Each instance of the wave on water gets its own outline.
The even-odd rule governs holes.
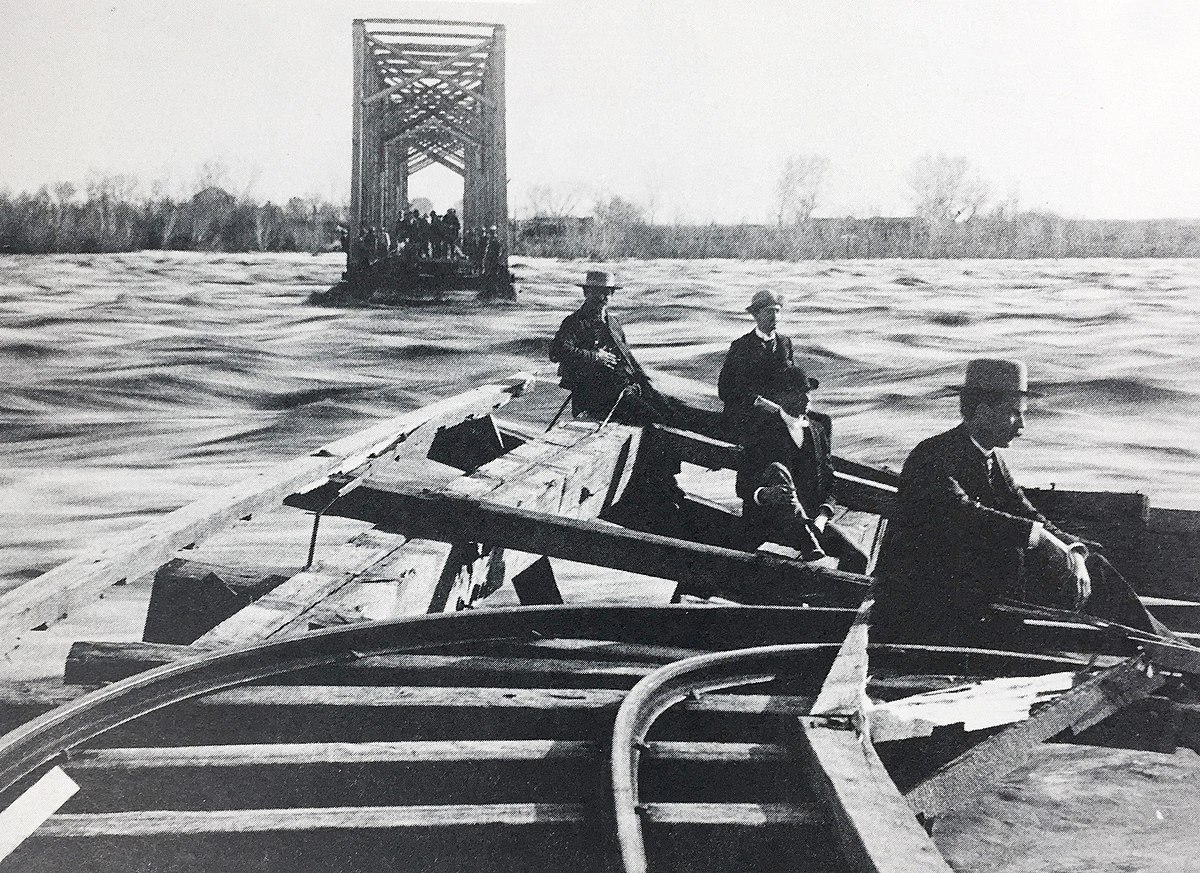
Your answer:
[[[957,327],[969,325],[976,320],[972,316],[966,313],[938,313],[931,316],[929,319],[932,323],[949,327]]]
[[[611,303],[642,363],[715,402],[716,377],[730,342],[754,327],[743,306],[764,287],[786,296],[779,328],[795,341],[796,357],[822,382],[814,400],[837,417],[837,446],[865,451],[864,459],[902,459],[919,440],[956,422],[957,405],[942,387],[957,384],[971,357],[1022,357],[1028,362],[1046,419],[1022,439],[1015,459],[1038,471],[1082,447],[1091,465],[1056,472],[1061,487],[1104,488],[1117,481],[1180,504],[1200,506],[1200,344],[1195,343],[1200,261],[1067,262],[927,261],[778,262],[714,260],[601,263],[522,258],[522,294],[504,306],[474,300],[408,308],[320,309],[304,305],[309,288],[336,283],[344,262],[336,256],[141,252],[132,254],[0,258],[0,440],[6,449],[5,481],[0,481],[0,582],[29,575],[31,563],[82,548],[113,527],[97,528],[84,516],[146,515],[186,476],[200,482],[189,495],[228,481],[230,470],[262,469],[376,421],[517,370],[538,370],[555,382],[547,348],[560,320],[582,300],[576,284],[588,268],[615,269],[624,288]],[[560,388],[542,387],[544,404],[551,416],[564,396]],[[1083,428],[1067,414],[1074,410],[1096,420]]]
[[[1031,381],[1031,388],[1057,401],[1068,401],[1090,405],[1166,404],[1195,399],[1195,392],[1159,385],[1143,379],[1133,378],[1100,378],[1059,382],[1043,382]]]

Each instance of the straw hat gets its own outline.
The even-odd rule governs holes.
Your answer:
[[[996,395],[1020,395],[1034,397],[1043,396],[1029,390],[1027,368],[1023,361],[1002,359],[974,359],[968,363],[963,384],[954,388],[961,392],[972,392]]]

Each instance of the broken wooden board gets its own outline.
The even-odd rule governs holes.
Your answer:
[[[360,466],[366,459],[384,453],[405,436],[430,421],[443,417],[490,413],[523,391],[531,377],[521,374],[506,382],[482,386],[380,423],[351,436],[333,442],[311,453],[215,492],[123,536],[121,543],[78,557],[0,596],[0,647],[13,648],[32,628],[57,622],[82,598],[90,599],[113,584],[143,576],[173,557],[177,549],[203,538],[246,515],[275,504],[286,495],[316,479]]]
[[[954,807],[985,785],[1023,765],[1036,745],[1064,731],[1079,732],[1101,721],[1130,703],[1145,697],[1162,685],[1165,679],[1141,658],[1132,658],[1091,677],[1047,705],[1031,718],[1016,724],[974,746],[907,792],[906,799],[914,811],[930,817]]]

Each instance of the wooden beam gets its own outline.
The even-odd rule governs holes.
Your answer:
[[[810,715],[817,716],[856,719],[861,724],[867,702],[866,690],[869,660],[867,647],[868,641],[869,615],[874,601],[869,598],[864,600],[858,609],[855,618],[823,683]]]
[[[465,681],[481,681],[485,676],[494,679],[506,678],[512,683],[523,677],[529,686],[573,679],[590,687],[630,687],[652,669],[652,665],[631,662],[523,656],[513,657],[478,655],[390,654],[366,656],[338,666],[336,674],[348,676],[350,682],[403,681],[437,684],[461,684]],[[73,644],[67,659],[64,681],[69,684],[90,685],[119,680],[167,663],[194,656],[196,651],[188,646],[130,642],[101,642],[81,641]]]
[[[550,760],[601,760],[600,744],[581,740],[504,739],[498,740],[455,740],[274,743],[99,748],[73,751],[68,764],[72,772],[94,770],[145,770],[200,767],[215,768],[272,767],[317,764],[373,764],[390,763],[411,764],[469,762],[528,762]],[[787,746],[761,743],[660,741],[648,743],[644,755],[651,760],[735,764],[783,762],[795,759],[795,752]]]
[[[321,477],[351,470],[394,446],[423,424],[450,415],[486,414],[500,407],[523,391],[531,377],[521,373],[507,382],[482,386],[372,426],[356,434],[332,442],[314,452],[220,490],[123,535],[120,542],[72,560],[0,596],[0,648],[15,647],[31,628],[55,623],[68,613],[73,599],[96,596],[107,587],[143,576],[169,560],[177,549],[201,539],[247,515],[278,503],[284,496]]]
[[[507,803],[482,805],[441,805],[358,807],[319,807],[305,808],[193,811],[140,810],[128,812],[53,815],[36,832],[32,839],[171,836],[337,830],[426,828],[436,827],[533,826],[572,824],[584,821],[585,809],[582,804]]]
[[[72,771],[103,770],[143,770],[203,767],[208,768],[285,767],[321,764],[421,764],[467,762],[527,762],[547,760],[600,760],[599,744],[585,741],[545,740],[507,740],[454,740],[235,744],[132,748],[104,748],[71,752],[69,766]]]
[[[436,494],[432,495],[401,483],[367,479],[365,486],[371,499],[369,520],[378,525],[437,540],[455,538],[639,573],[688,584],[690,591],[704,591],[746,602],[769,602],[779,604],[859,605],[869,589],[869,578],[850,573],[816,568],[763,553],[750,553],[625,529],[605,522],[567,518],[547,513]]]
[[[655,438],[669,451],[683,461],[711,469],[739,469],[745,451],[741,446],[714,439],[688,431],[668,427],[661,425],[651,425],[651,431]]]
[[[616,710],[627,694],[623,689],[583,688],[540,688],[485,686],[452,686],[448,687],[397,685],[254,685],[215,691],[196,700],[194,705],[203,708],[233,708],[244,710],[282,707],[303,708],[342,707],[376,709],[430,709],[489,710],[513,709],[546,712],[576,711],[605,713]],[[812,708],[812,697],[792,695],[733,694],[711,693],[679,705],[686,712],[743,715],[779,714],[784,716],[805,714]]]
[[[640,816],[646,824],[663,826],[692,825],[749,827],[753,828],[824,824],[827,820],[820,806],[814,803],[706,803],[656,802],[641,804],[638,808]]]
[[[247,644],[264,640],[290,626],[319,602],[378,565],[406,544],[406,539],[400,536],[368,530],[357,536],[347,545],[322,553],[313,568],[302,571],[198,637],[192,644],[193,648],[210,650]]]
[[[933,816],[959,805],[973,793],[1026,763],[1033,748],[1041,742],[1067,730],[1077,733],[1101,721],[1130,703],[1145,697],[1163,684],[1164,678],[1139,658],[1133,658],[1099,673],[1046,706],[1030,719],[1014,725],[971,748],[910,790],[905,797],[913,810],[927,816]]]
[[[829,728],[823,719],[801,719],[804,753],[811,782],[833,825],[849,869],[872,873],[950,873],[951,869],[924,830],[894,784],[868,739],[858,731]]]

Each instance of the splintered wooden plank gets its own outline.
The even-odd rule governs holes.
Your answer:
[[[508,803],[480,805],[444,805],[215,810],[211,811],[167,811],[141,810],[128,812],[53,815],[33,835],[34,840],[49,838],[144,837],[180,835],[259,833],[293,831],[431,828],[452,828],[482,826],[522,826],[571,824],[583,821],[585,809],[581,804]]]
[[[865,703],[868,666],[868,641],[869,615],[874,601],[868,598],[859,606],[854,620],[824,681],[811,714],[815,716],[861,717]]]
[[[192,644],[193,648],[210,650],[265,640],[293,624],[317,603],[340,589],[396,551],[406,543],[404,537],[368,530],[358,535],[346,545],[318,554],[313,567],[299,573],[196,639]]]
[[[757,803],[704,803],[658,802],[638,805],[638,813],[645,824],[666,826],[693,825],[749,827],[754,828],[821,824],[827,820],[817,804]]]
[[[1079,732],[1101,721],[1125,706],[1148,695],[1163,684],[1164,680],[1159,673],[1146,665],[1141,658],[1132,658],[1097,674],[1049,704],[1028,720],[1018,723],[976,745],[943,767],[908,792],[906,798],[913,811],[933,816],[953,807],[993,781],[1025,764],[1036,745],[1066,730]]]
[[[811,782],[834,828],[849,869],[874,873],[949,873],[950,868],[891,779],[868,739],[857,731],[826,727],[821,720],[801,719],[803,750]]]
[[[308,615],[298,615],[291,626],[298,631],[302,620],[313,626],[327,626],[369,620],[384,620],[404,616],[412,616],[443,610],[446,596],[438,594],[441,589],[448,591],[451,583],[448,578],[458,573],[463,557],[450,543],[414,538],[356,576],[350,584],[329,595]]]
[[[1029,717],[1032,709],[1070,690],[1075,684],[1076,673],[1061,672],[1032,677],[1009,677],[985,680],[949,688],[939,689],[875,705],[870,710],[870,730],[873,743],[929,736],[935,728],[959,724],[966,733],[1020,721]]]
[[[600,748],[596,743],[584,741],[544,740],[439,740],[434,741],[277,743],[273,744],[235,744],[95,749],[72,753],[68,767],[72,772],[87,770],[141,770],[202,767],[225,768],[292,766],[319,764],[408,764],[471,762],[531,762],[545,760],[599,760]]]
[[[120,543],[89,552],[0,595],[0,647],[12,647],[34,627],[59,621],[72,607],[73,601],[92,598],[111,585],[145,575],[170,559],[180,547],[199,541],[244,516],[277,503],[292,492],[322,477],[350,470],[394,445],[400,438],[433,419],[451,414],[460,415],[487,413],[505,404],[527,384],[529,377],[521,373],[508,382],[482,386],[375,425],[349,437],[342,438],[306,455],[213,493],[121,536]]]

